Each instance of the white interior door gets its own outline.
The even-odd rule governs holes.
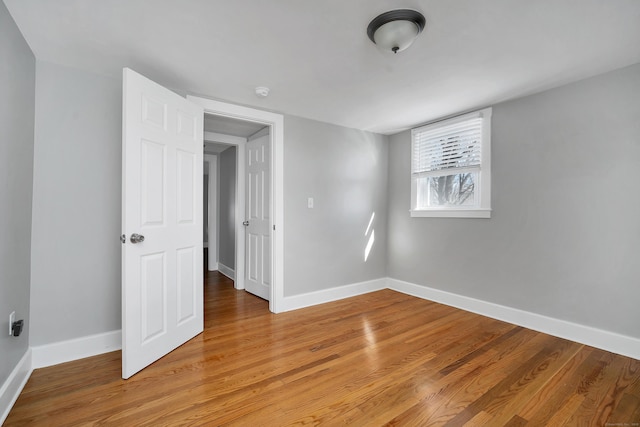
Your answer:
[[[246,228],[245,241],[245,289],[250,292],[266,300],[270,300],[271,263],[270,197],[269,193],[270,185],[270,136],[266,135],[247,142],[245,146],[245,183],[246,187],[245,222]]]
[[[122,267],[122,377],[127,378],[203,331],[203,255],[202,251],[203,229],[203,109],[129,69],[123,69],[123,135],[122,222],[123,226]],[[145,236],[136,241],[136,235]]]

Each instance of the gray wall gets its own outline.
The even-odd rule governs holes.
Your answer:
[[[36,68],[36,116],[33,197],[33,223],[31,301],[32,316],[31,345],[39,345],[120,329],[120,244],[119,240],[121,216],[121,81],[86,72],[38,61]]]
[[[218,257],[219,262],[232,269],[235,269],[235,212],[236,184],[236,152],[237,148],[235,146],[225,149],[219,156],[219,194],[219,201],[218,208],[219,212]]]
[[[292,116],[285,116],[284,139],[284,219],[286,226],[284,232],[284,265],[285,295],[289,296],[385,277],[386,273],[387,179],[388,144],[385,136],[365,132]],[[373,212],[374,218],[375,242],[368,259],[364,261],[364,252],[369,237],[364,234]],[[307,208],[307,197],[314,197],[314,209]]]
[[[640,96],[640,64],[542,93],[495,106],[493,112],[492,165],[493,195],[491,219],[410,218],[410,133],[406,132],[391,137],[389,176],[389,276],[398,279],[635,337],[640,337],[640,285],[639,241],[640,237]]]
[[[29,293],[30,294],[31,231],[35,96],[35,58],[9,14],[4,4],[0,2],[0,190],[0,383],[2,385],[29,347],[30,315]],[[16,311],[17,319],[24,319],[26,324],[21,337],[9,337],[8,332],[8,318],[12,311]]]

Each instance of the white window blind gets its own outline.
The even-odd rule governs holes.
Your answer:
[[[486,108],[478,111],[416,128],[411,131],[411,217],[461,217],[490,218],[491,208],[491,108]]]
[[[443,175],[466,172],[479,171],[482,159],[482,126],[483,117],[477,116],[447,125],[430,125],[413,130],[412,173],[423,175]]]

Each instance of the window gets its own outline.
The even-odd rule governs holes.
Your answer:
[[[412,130],[411,166],[412,196],[411,217],[467,217],[490,218],[491,184],[490,161],[491,107],[476,112],[417,128]]]

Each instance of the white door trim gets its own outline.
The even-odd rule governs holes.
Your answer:
[[[271,213],[270,217],[272,222],[270,226],[273,231],[272,248],[272,280],[271,295],[269,303],[270,311],[276,313],[284,311],[283,303],[284,299],[284,279],[283,275],[284,267],[284,223],[283,219],[284,207],[283,184],[284,115],[194,96],[188,95],[188,100],[203,107],[205,114],[212,114],[261,123],[270,126],[271,134]],[[244,230],[242,224],[243,218],[238,218],[238,215],[244,216],[244,182],[237,181],[236,227],[236,282],[244,280]],[[244,168],[244,150],[239,149],[237,155],[238,166]],[[244,171],[238,170],[238,177],[244,180],[243,175]],[[239,193],[243,193],[241,199]]]

